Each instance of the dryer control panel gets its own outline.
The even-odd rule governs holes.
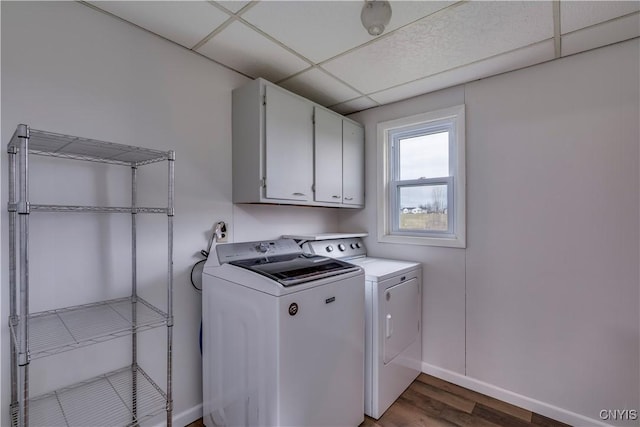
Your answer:
[[[314,241],[305,242],[302,246],[302,250],[306,253],[334,258],[347,259],[367,256],[366,255],[366,249],[362,240],[359,236],[352,238]]]

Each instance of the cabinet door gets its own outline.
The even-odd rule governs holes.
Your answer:
[[[321,202],[338,203],[342,203],[342,182],[343,178],[342,163],[342,140],[343,136],[342,123],[342,118],[323,109],[315,108],[314,131],[315,177],[315,200]]]
[[[345,120],[343,124],[343,204],[364,206],[364,132],[363,128],[350,122]]]
[[[283,90],[270,86],[265,86],[266,97],[265,114],[265,145],[266,197],[272,199],[297,200],[305,201],[312,200],[311,194],[313,179],[313,125],[312,120],[313,108],[311,103],[290,94]]]

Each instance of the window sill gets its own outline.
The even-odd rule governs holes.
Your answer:
[[[446,237],[446,238],[414,236],[396,235],[385,234],[378,236],[378,242],[383,243],[410,244],[415,245],[460,248],[466,248],[466,240],[460,236],[454,237]]]

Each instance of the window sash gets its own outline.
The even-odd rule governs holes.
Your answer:
[[[455,200],[454,193],[455,189],[453,177],[456,173],[456,118],[448,118],[440,120],[388,130],[390,166],[389,197],[389,217],[391,222],[389,231],[393,234],[402,235],[432,237],[450,237],[455,235]],[[435,134],[448,131],[449,166],[449,177],[425,178],[409,180],[400,180],[400,141],[405,139]],[[437,185],[447,185],[447,230],[401,230],[400,225],[400,189],[404,187],[421,186],[434,186]]]
[[[398,235],[419,236],[447,237],[455,235],[455,225],[454,218],[455,208],[454,204],[455,197],[454,193],[455,189],[453,176],[447,177],[410,180],[403,180],[393,181],[389,183],[391,216],[391,232]],[[400,192],[402,188],[413,187],[431,187],[437,185],[445,185],[447,189],[447,230],[409,230],[400,228]]]
[[[455,133],[455,120],[450,118],[432,122],[427,124],[423,123],[412,126],[389,130],[389,147],[391,163],[391,170],[390,181],[396,181],[400,179],[400,140],[429,135],[445,132],[448,132],[449,166],[449,175],[455,175],[456,156],[455,147],[456,134]]]

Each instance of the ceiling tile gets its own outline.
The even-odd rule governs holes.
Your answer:
[[[373,94],[368,96],[381,104],[393,102],[475,80],[532,65],[554,59],[555,53],[553,40],[548,40],[543,42],[480,61],[432,76]]]
[[[254,78],[261,77],[271,81],[276,81],[309,67],[309,64],[276,43],[266,38],[244,24],[236,21],[231,24],[211,39],[197,50],[201,54],[241,72]]]
[[[565,56],[629,39],[640,36],[640,13],[636,13],[631,15],[570,33],[562,36],[561,46],[562,56]]]
[[[325,106],[336,104],[351,99],[361,96],[362,95],[320,69],[313,68],[295,76],[292,78],[279,83],[279,85],[291,91]]]
[[[367,97],[361,97],[356,99],[352,100],[336,105],[330,107],[330,109],[338,113],[343,115],[352,113],[375,107],[380,105]]]
[[[635,12],[640,11],[640,2],[636,1],[560,1],[561,33],[564,34],[618,17]]]
[[[359,1],[262,1],[243,14],[244,19],[312,61],[318,63],[374,39],[362,26],[360,18],[363,2]],[[393,1],[392,6],[392,18],[386,30],[388,32],[449,6],[454,1]]]
[[[229,18],[227,14],[205,1],[95,1],[90,3],[99,8],[161,36],[187,47],[192,47]]]
[[[365,46],[323,64],[324,68],[363,93],[371,93],[437,73],[545,40],[553,37],[552,3],[545,1],[535,2],[472,2],[459,4],[432,15]]]
[[[231,0],[227,1],[216,1],[216,3],[222,6],[233,13],[236,13],[250,2],[248,1]]]

